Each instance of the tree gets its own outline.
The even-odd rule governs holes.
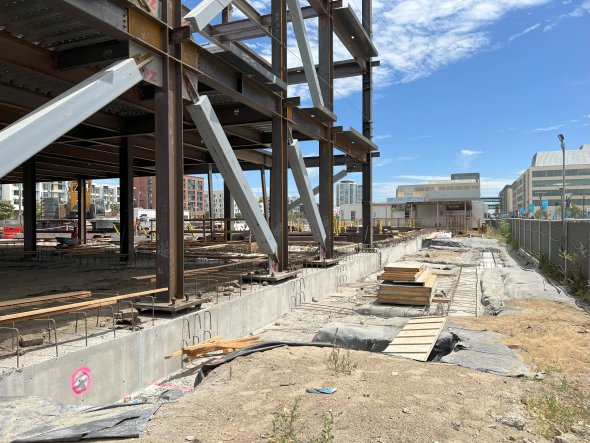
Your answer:
[[[4,221],[13,217],[14,213],[14,208],[11,202],[7,200],[0,200],[0,220]]]
[[[543,219],[547,217],[548,213],[546,210],[542,209],[537,209],[534,214],[534,217],[537,219]]]
[[[111,206],[111,213],[114,215],[118,215],[120,212],[120,204],[118,203],[113,203]]]
[[[572,204],[570,208],[571,216],[574,218],[579,218],[581,214],[581,208],[576,205],[577,204]]]

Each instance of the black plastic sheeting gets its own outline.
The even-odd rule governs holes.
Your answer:
[[[517,353],[503,344],[501,340],[502,336],[497,333],[489,331],[474,331],[450,324],[447,330],[439,338],[435,347],[435,361],[452,364],[498,375],[512,377],[531,376],[531,373]]]
[[[159,408],[160,404],[117,404],[95,407],[70,406],[57,403],[45,398],[35,397],[0,397],[0,441],[14,443],[67,442],[102,439],[137,438],[145,429],[151,417]]]
[[[291,347],[302,346],[325,347],[333,347],[333,343],[309,342],[300,342],[278,341],[269,341],[255,344],[249,346],[223,356],[215,360],[204,365],[203,366],[198,373],[194,385],[195,387],[202,382],[209,373],[216,368],[226,363],[230,362],[236,358],[242,356],[246,356],[254,353],[267,351],[281,347],[289,346]]]

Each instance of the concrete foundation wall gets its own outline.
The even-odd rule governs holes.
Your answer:
[[[360,281],[369,274],[379,270],[383,265],[397,260],[405,254],[415,252],[421,248],[422,239],[418,238],[389,248],[380,249],[378,253],[359,254],[337,266],[331,268],[311,271],[294,280],[265,288],[256,292],[238,297],[209,309],[179,317],[163,324],[79,350],[51,360],[0,375],[0,396],[14,396],[33,395],[46,397],[68,404],[98,405],[117,401],[130,394],[163,379],[181,368],[181,357],[167,360],[163,356],[179,350],[184,343],[192,344],[193,335],[202,340],[222,333],[226,339],[244,336],[272,322],[292,309],[300,301],[295,295],[304,288],[303,302],[310,302],[313,297],[320,299],[335,291],[339,283]],[[90,388],[79,396],[72,389],[72,374],[81,366],[90,369]]]

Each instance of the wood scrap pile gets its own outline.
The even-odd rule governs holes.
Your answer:
[[[380,285],[377,298],[378,302],[389,304],[416,305],[430,305],[435,290],[436,282],[436,275],[432,274],[423,263],[409,262],[399,262],[386,265],[383,272],[377,278],[384,281]]]
[[[184,347],[180,350],[166,356],[165,358],[168,359],[181,355],[185,355],[184,362],[189,362],[201,357],[209,353],[219,351],[223,351],[224,355],[234,351],[260,342],[260,336],[249,336],[230,340],[222,341],[223,335],[218,335],[195,345],[187,346]]]

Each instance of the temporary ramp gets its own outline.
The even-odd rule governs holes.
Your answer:
[[[288,161],[303,204],[305,213],[315,240],[325,251],[325,246],[326,234],[314,196],[299,145],[298,140],[293,140],[288,147]]]
[[[333,183],[335,183],[339,181],[343,178],[348,174],[348,170],[344,169],[333,176]],[[289,203],[288,207],[288,211],[290,211],[302,204],[302,198],[298,198],[290,203]],[[317,186],[313,189],[313,194],[316,195],[319,193],[320,188],[321,187]]]
[[[201,96],[192,104],[186,107],[198,130],[201,137],[208,149],[232,196],[235,200],[250,229],[255,237],[261,252],[276,260],[277,244],[267,223],[240,165],[207,96]]]
[[[418,318],[411,318],[389,345],[383,353],[412,359],[426,362],[443,328],[446,321],[446,317],[420,317]]]
[[[0,165],[0,177],[2,177],[49,145],[142,80],[142,76],[134,59],[127,59],[111,65],[32,112],[10,125],[0,132],[0,149],[4,160]]]

